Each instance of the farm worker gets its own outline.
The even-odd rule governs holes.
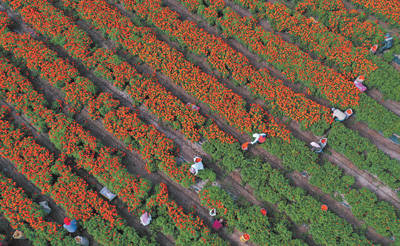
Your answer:
[[[361,83],[363,83],[365,79],[365,76],[361,75],[359,76],[358,76],[354,82]]]
[[[393,61],[398,64],[400,65],[400,54],[395,54],[394,56],[394,60]]]
[[[326,146],[327,142],[327,138],[321,138],[319,141],[319,143],[322,147],[323,148]]]
[[[217,209],[213,208],[209,211],[209,215],[213,217],[216,216],[216,210]]]
[[[198,111],[200,108],[196,105],[189,102],[185,105],[188,107],[192,109],[193,110]]]
[[[383,52],[384,50],[389,49],[393,46],[393,37],[388,33],[386,33],[384,43],[383,41],[383,46],[380,48],[379,53]]]
[[[81,236],[77,236],[74,238],[76,243],[80,245],[87,246],[89,246],[89,240],[86,238]]]
[[[212,227],[216,230],[218,231],[221,227],[222,228],[223,219],[222,218],[218,220],[214,220]]]
[[[353,112],[351,109],[348,109],[344,112],[341,111],[341,110],[334,108],[331,109],[333,113],[333,117],[336,121],[340,121],[341,122],[345,120],[351,116]]]
[[[64,224],[63,226],[68,232],[73,233],[77,230],[77,221],[75,219],[71,220],[70,218],[66,217],[64,219]]]
[[[362,75],[361,75],[357,77],[354,82],[355,86],[362,92],[366,91],[367,87],[366,89],[365,85],[363,85],[363,83],[365,79],[366,78]]]
[[[49,214],[51,212],[51,208],[48,206],[48,202],[46,201],[42,201],[40,202],[39,203],[39,204],[45,212],[45,214]]]
[[[328,209],[327,205],[323,204],[321,207],[322,212],[323,211],[327,211]]]
[[[310,17],[310,20],[314,21],[312,22],[314,23],[318,23],[318,22],[314,17]]]
[[[246,233],[244,234],[240,237],[240,241],[245,242],[249,241],[250,237],[249,234]]]
[[[246,151],[244,150],[248,150],[248,149],[250,142],[247,142],[243,143],[241,147],[242,149],[242,150]]]
[[[311,150],[317,153],[321,153],[326,145],[327,143],[327,138],[323,138],[321,139],[320,139],[319,143],[313,142],[310,143],[311,147],[312,146]]]
[[[140,218],[140,221],[142,225],[146,226],[150,224],[152,218],[150,214],[147,212],[146,212],[142,214]]]
[[[12,234],[13,239],[24,239],[26,238],[23,232],[19,230],[16,230],[13,234],[13,236]]]
[[[267,210],[265,208],[261,208],[260,212],[261,212],[263,216],[266,216],[267,214]]]
[[[312,146],[311,150],[314,152],[318,153],[322,152],[322,148],[319,144],[315,142],[311,142],[310,145]]]
[[[199,170],[203,170],[204,168],[204,166],[202,162],[202,158],[200,157],[195,157],[194,160],[195,163],[191,166],[190,171],[192,174],[197,175]]]
[[[374,45],[370,48],[370,52],[373,54],[375,54],[378,48],[378,45],[376,44]]]
[[[387,43],[388,47],[387,46],[388,50],[390,48],[393,46],[393,38],[388,32],[385,36],[385,46]]]
[[[258,142],[259,143],[264,143],[266,139],[266,134],[264,133],[260,133],[262,134],[255,133],[254,135],[253,133],[253,137],[256,139],[252,142],[250,143],[253,144],[254,144]]]
[[[399,135],[395,133],[393,133],[392,136],[391,135],[389,139],[394,142],[398,144],[400,144],[400,135]],[[400,188],[399,188],[397,192],[400,192]]]

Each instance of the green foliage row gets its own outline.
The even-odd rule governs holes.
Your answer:
[[[45,246],[49,245],[56,246],[67,246],[75,243],[73,238],[64,230],[58,225],[56,223],[52,224],[59,227],[55,230],[44,223],[45,214],[42,208],[30,198],[27,195],[24,190],[16,185],[12,180],[7,178],[1,172],[0,177],[1,186],[7,186],[8,191],[16,192],[16,190],[20,190],[18,197],[13,197],[17,200],[11,202],[5,201],[4,193],[0,191],[0,200],[2,200],[0,204],[0,211],[4,217],[12,223],[19,224],[18,229],[22,231],[27,239],[35,246]],[[31,204],[25,204],[31,208],[30,214],[23,214],[24,208],[14,207],[17,202],[23,203],[26,202],[31,202]],[[37,228],[31,227],[32,223],[41,223],[41,225],[37,224]],[[9,217],[9,212],[14,213],[11,217]],[[5,195],[9,198],[10,194]]]
[[[400,165],[399,161],[392,159],[377,148],[375,145],[365,138],[360,137],[359,134],[347,128],[342,124],[335,122],[329,132],[329,145],[337,151],[345,156],[361,170],[366,170],[370,173],[377,176],[381,181],[388,185],[393,189],[396,190],[400,188]]]
[[[104,245],[127,245],[134,242],[142,242],[142,245],[148,245],[155,246],[153,239],[145,237],[140,237],[132,227],[128,227],[125,221],[117,215],[118,223],[111,225],[111,222],[103,218],[100,214],[105,207],[96,208],[88,201],[83,201],[72,208],[68,197],[63,196],[62,191],[65,191],[65,187],[72,187],[78,183],[84,182],[81,178],[71,171],[70,167],[65,163],[67,158],[61,158],[51,161],[49,168],[41,171],[44,172],[48,171],[52,178],[48,180],[47,191],[43,187],[39,187],[43,193],[51,198],[66,211],[67,215],[73,217],[74,209],[80,209],[84,208],[91,212],[88,219],[82,223],[82,227],[97,241]],[[39,240],[44,238],[48,239],[49,236],[45,237],[45,232],[33,232],[27,227],[21,229],[27,233],[27,237],[36,245],[43,245],[44,242]],[[28,138],[32,143],[31,137],[24,134],[14,134],[19,137],[7,142],[1,141],[0,148],[9,149],[15,147],[16,143]],[[37,160],[28,154],[20,156],[20,160],[14,161],[18,168],[22,167],[17,163],[26,163],[27,167],[37,165]],[[53,245],[73,245],[67,236],[64,241],[54,236],[50,236]],[[7,131],[15,131],[19,132],[19,128],[10,120],[10,124]],[[24,175],[30,181],[35,183],[35,175]],[[94,190],[85,187],[83,192],[85,194]],[[78,192],[74,188],[70,194],[81,198],[75,192]],[[37,174],[41,176],[46,174]],[[100,197],[94,197],[96,200]],[[33,147],[37,148],[37,145]]]
[[[285,212],[296,224],[301,225],[305,224],[309,228],[309,232],[312,236],[314,241],[318,244],[323,245],[368,245],[369,243],[363,235],[362,237],[363,232],[353,228],[343,219],[339,217],[329,210],[325,212],[321,210],[321,203],[300,188],[293,186],[283,174],[266,163],[255,161],[248,168],[241,170],[243,181],[249,184],[255,191],[256,196],[263,200],[276,204],[280,210]]]
[[[229,228],[235,228],[244,233],[248,233],[250,236],[250,240],[258,245],[307,245],[299,239],[293,239],[292,233],[288,228],[290,227],[290,223],[285,216],[279,215],[276,217],[272,217],[267,211],[267,216],[264,216],[261,212],[261,207],[249,204],[249,202],[242,202],[234,200],[226,191],[216,186],[206,185],[200,193],[200,200],[202,205],[207,207],[211,204],[207,200],[222,202],[224,209],[216,207],[217,213],[216,217],[224,219]],[[203,196],[207,193],[207,197]]]
[[[379,25],[373,23],[367,19],[368,15],[363,12],[341,11],[340,3],[343,1],[337,1],[340,6],[335,5],[335,0],[327,7],[325,1],[320,0],[312,7],[304,8],[304,15],[317,17],[319,21],[329,28],[334,23],[335,23],[333,31],[341,34],[341,31],[347,31],[341,27],[349,25],[353,18],[361,22],[371,23],[372,28],[369,28],[369,32],[366,32],[362,29],[352,28],[352,35],[343,35],[347,38],[357,47],[363,46],[360,40],[367,40],[374,44],[381,46],[384,40],[382,33],[390,32]],[[395,54],[400,54],[400,46],[398,38],[395,36],[393,37],[394,43],[391,49],[385,51],[382,57],[371,54],[366,57],[379,67],[377,70],[371,72],[367,77],[365,83],[368,87],[372,87],[376,88],[382,92],[385,99],[390,99],[396,101],[400,101],[400,94],[397,92],[400,91],[400,73],[390,64],[393,60]],[[304,1],[302,0],[296,1],[296,6],[298,6]],[[322,32],[321,37],[325,36]]]
[[[354,184],[354,178],[343,173],[343,171],[331,163],[318,164],[317,155],[311,152],[305,144],[296,138],[292,137],[291,143],[284,142],[279,139],[268,138],[267,142],[262,145],[270,153],[280,158],[284,167],[290,170],[300,171],[298,172],[306,171],[310,176],[310,184],[319,187],[324,192],[329,194],[333,197],[342,202],[342,197],[334,195],[337,191],[341,194],[346,193],[351,190],[353,194],[363,195],[356,189],[349,188]],[[231,147],[222,145],[220,152],[216,146],[222,144],[209,142],[203,145],[203,149],[209,153],[216,161],[217,159],[228,172],[238,168],[245,170],[246,165],[251,161],[243,157],[239,150],[240,146]],[[376,106],[365,109],[357,114],[358,118],[373,118],[367,121],[377,123],[379,128],[382,124],[382,116],[386,116],[391,114],[389,111],[365,95],[361,95],[361,99],[367,102],[362,101],[359,105],[372,105]],[[382,214],[382,220],[367,220],[365,221],[386,236],[397,234],[396,229],[392,227],[389,233],[385,231],[385,222],[379,223],[387,218],[392,224],[398,217],[390,217]],[[390,116],[386,121],[385,125],[390,127],[387,128],[386,135],[391,134],[396,128],[396,117]],[[383,202],[389,207],[391,212],[395,211],[394,207],[387,202]],[[345,141],[350,142],[345,138],[333,140],[340,143]],[[361,142],[367,140],[358,135],[357,139]],[[184,3],[188,9],[192,7],[189,3],[185,2]],[[371,201],[368,207],[374,207],[375,203]],[[364,220],[364,216],[356,215],[360,220]],[[227,158],[223,155],[228,155],[229,162],[223,160]],[[362,146],[358,146],[366,151],[368,150]],[[202,15],[207,21],[209,17]],[[221,8],[217,6],[216,8],[219,12]],[[375,196],[371,191],[367,191],[372,195]],[[358,207],[355,202],[352,206]]]
[[[394,235],[399,235],[399,228],[395,226],[400,216],[394,206],[385,201],[378,201],[376,195],[369,190],[363,189],[359,189],[352,187],[355,181],[354,177],[344,174],[343,170],[329,162],[318,164],[317,159],[317,155],[313,153],[300,141],[296,139],[292,139],[292,143],[289,144],[277,139],[268,138],[263,147],[282,160],[282,165],[290,170],[294,170],[300,172],[305,171],[309,176],[309,183],[319,188],[324,192],[332,196],[338,201],[346,201],[352,206],[352,210],[361,210],[366,207],[371,208],[370,212],[378,216],[374,219],[366,217],[359,213],[353,213],[359,220],[364,221],[384,236],[390,237]],[[360,142],[355,141],[355,145],[346,145],[343,149],[344,153],[355,163],[361,164],[358,168],[363,169],[362,163],[369,163],[370,166],[374,165],[367,170],[375,171],[376,169],[381,170],[379,178],[394,182],[398,185],[398,173],[400,165],[397,161],[391,159],[380,151],[371,143],[362,137]],[[349,130],[340,123],[336,123],[329,134],[328,146],[333,144],[333,148],[338,148],[336,138],[351,139],[352,135],[357,135],[353,131]],[[388,169],[394,172],[393,177],[388,173]],[[365,194],[371,197],[375,197],[375,199],[366,199]],[[352,199],[347,199],[347,194],[351,194]],[[382,164],[383,162],[391,164],[389,166]],[[344,199],[337,194],[344,194]],[[382,159],[376,159],[377,156]],[[362,200],[362,204],[358,202]]]
[[[151,213],[152,219],[151,224],[148,226],[153,233],[161,232],[166,235],[170,235],[175,239],[174,243],[177,245],[192,245],[197,246],[210,245],[227,246],[230,244],[215,233],[213,233],[207,228],[202,228],[206,230],[203,230],[196,227],[202,227],[204,222],[199,219],[194,213],[194,208],[184,217],[178,213],[183,210],[178,204],[168,198],[168,193],[166,197],[160,196],[161,186],[157,186],[154,191],[152,196],[149,197],[146,201],[145,210]],[[206,243],[200,239],[205,239],[207,243]]]
[[[364,94],[360,94],[359,104],[353,107],[353,108],[357,115],[357,120],[367,123],[370,128],[378,131],[382,131],[385,137],[389,137],[394,133],[400,133],[400,122],[397,115],[396,115],[371,98]],[[375,71],[368,77],[366,81],[371,80],[379,89],[383,88],[388,94],[395,95],[396,99],[400,94],[396,90],[398,82],[400,79],[400,73],[391,66],[378,57],[368,56],[381,67]],[[209,24],[217,26],[225,36],[231,36],[248,48],[252,50],[250,44],[236,36],[232,36],[231,32],[219,24],[219,19],[224,18],[234,11],[228,7],[223,8],[217,5],[211,5],[207,8],[215,10],[218,14],[215,20],[209,22]],[[322,124],[318,124],[310,129],[317,135],[322,135],[323,131],[329,128],[329,126]],[[246,24],[254,27],[254,29],[262,31],[264,29],[247,19]],[[283,63],[272,63],[278,70],[287,71]],[[271,38],[267,35],[272,35],[274,34],[263,31],[265,35],[263,42],[269,42]],[[189,9],[195,9],[191,12],[196,12],[196,9],[189,2],[182,2]],[[295,79],[304,86],[308,86],[310,81],[304,81],[297,78]],[[311,93],[319,97],[323,96],[319,92],[314,89],[310,88]],[[302,68],[298,68],[293,72],[301,72]],[[208,6],[200,0],[200,5]],[[261,57],[271,62],[273,62],[267,57]],[[202,15],[207,21],[208,21],[207,15]],[[243,4],[242,1],[238,1],[238,4]],[[384,81],[388,79],[388,83]]]

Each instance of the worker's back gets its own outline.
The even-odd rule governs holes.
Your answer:
[[[338,121],[344,121],[346,118],[346,114],[341,111],[342,110],[336,109],[333,112],[333,117],[336,117]]]

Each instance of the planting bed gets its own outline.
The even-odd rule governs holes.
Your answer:
[[[91,245],[362,245],[400,245],[400,143],[400,115],[400,71],[393,59],[395,54],[400,54],[398,5],[389,1],[339,0],[334,1],[316,0],[278,1],[253,0],[0,0],[0,212],[2,219],[0,239],[19,245],[75,245],[76,236],[86,237]],[[370,49],[373,44],[382,44],[386,32],[394,37],[393,47],[379,54],[371,54]],[[354,109],[354,115],[342,122],[333,120],[331,107]],[[326,136],[328,142],[322,153],[312,152],[310,142]],[[78,231],[70,233],[63,226],[65,216],[78,221]],[[352,81],[361,74],[366,77],[367,92],[360,92]],[[244,150],[242,144],[254,140],[253,133],[266,133],[266,138]],[[193,173],[195,156],[201,157],[204,168]],[[104,186],[116,196],[112,201],[100,195]],[[144,225],[139,217],[146,212],[152,215],[150,224]],[[38,203],[46,200],[53,211],[48,215]],[[23,231],[25,239],[11,239],[15,230]],[[214,229],[216,219],[224,219],[222,228]]]

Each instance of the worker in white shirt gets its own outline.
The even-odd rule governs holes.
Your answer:
[[[341,110],[334,108],[331,109],[333,113],[333,117],[336,121],[340,121],[341,122],[345,120],[350,117],[353,113],[354,112],[350,109],[348,109],[344,112],[341,111]]]

